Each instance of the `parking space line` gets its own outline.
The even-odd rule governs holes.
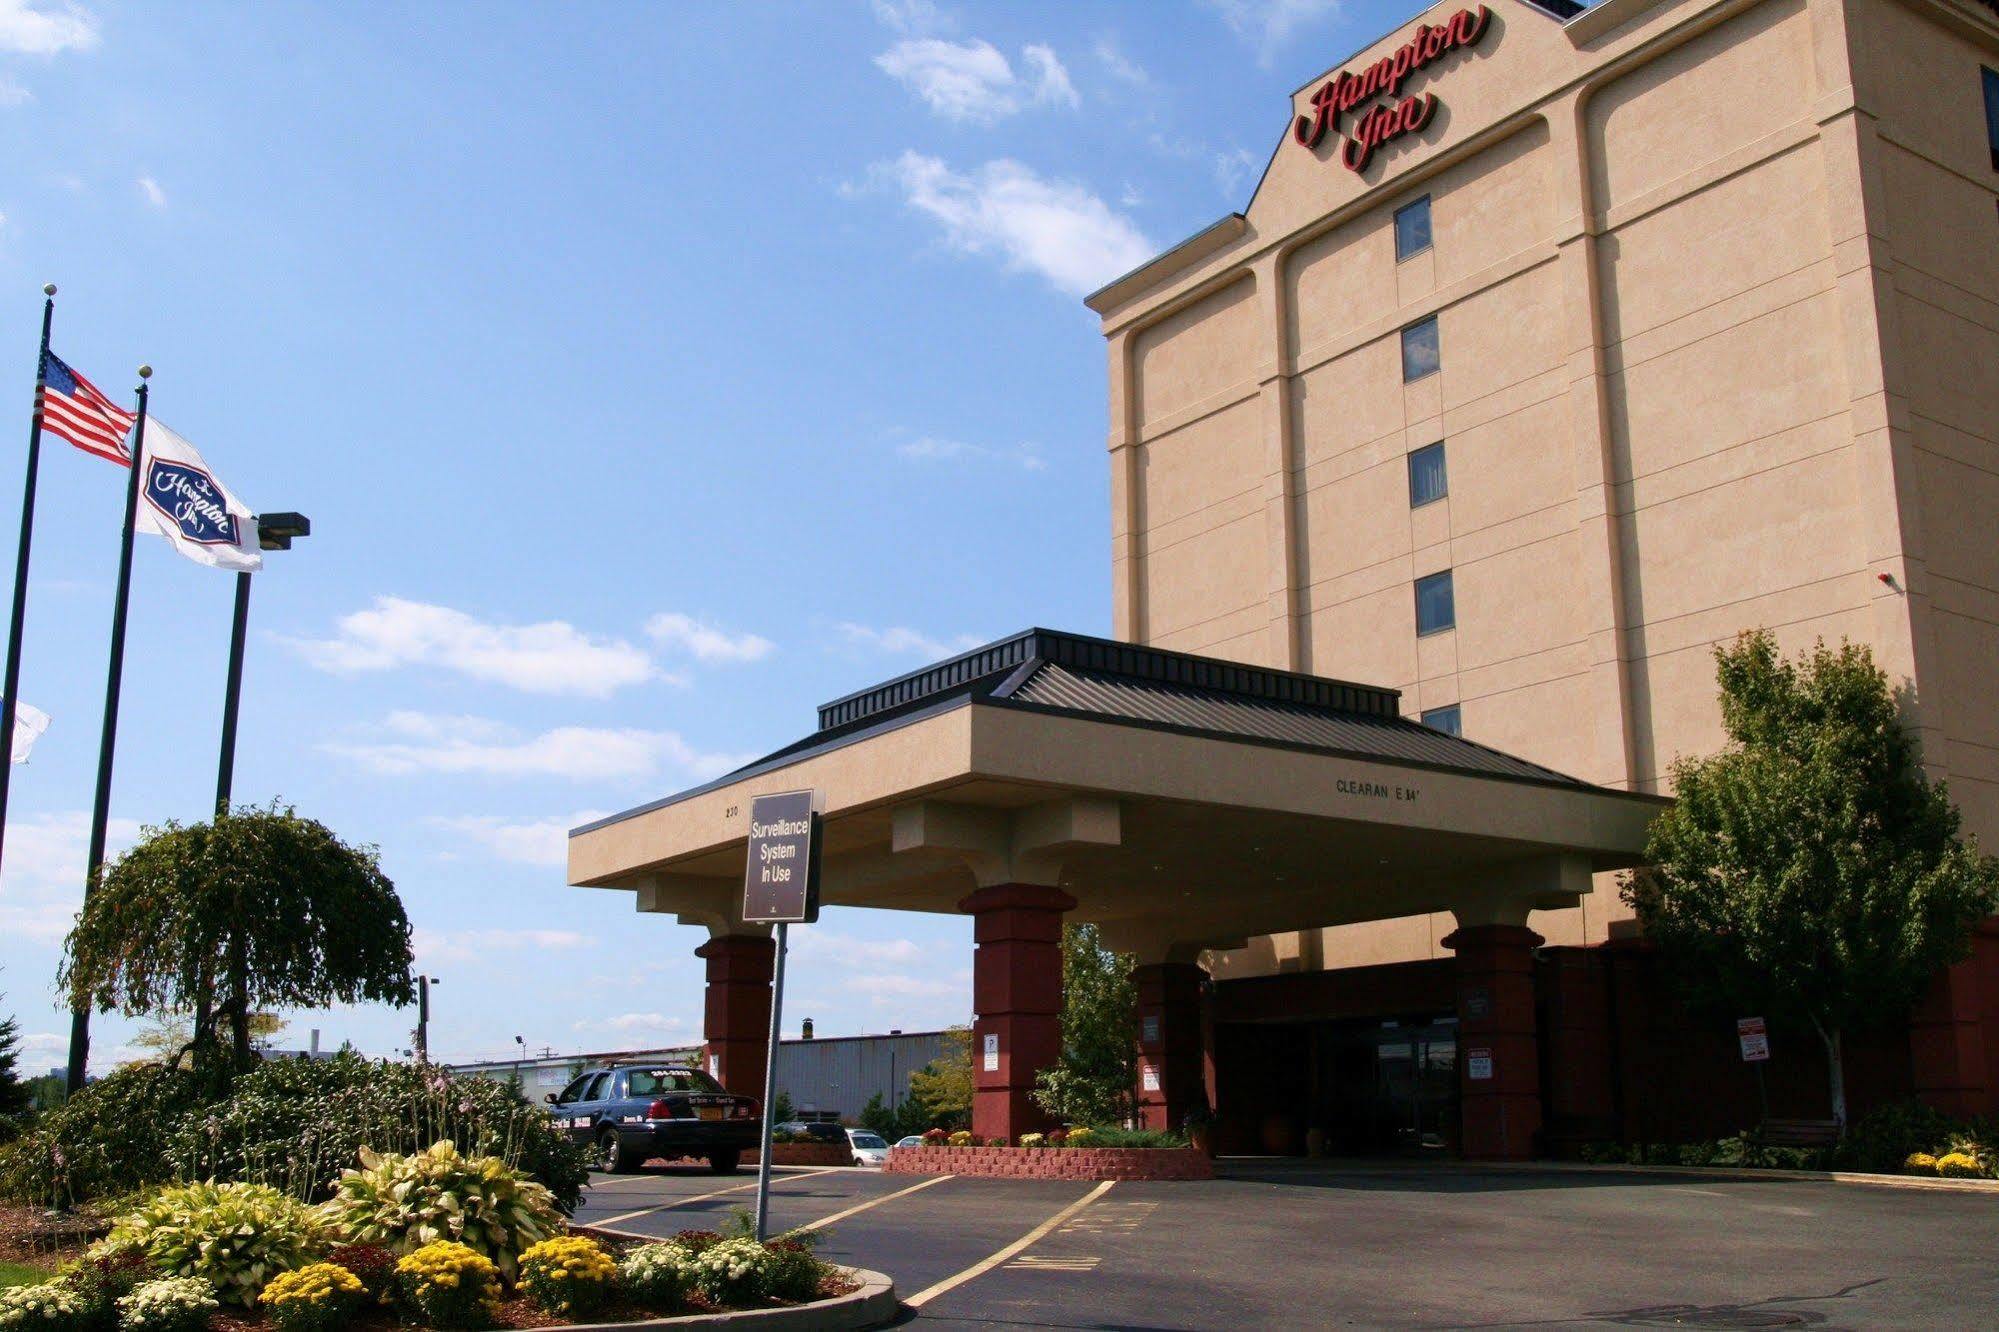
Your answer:
[[[756,1180],[750,1182],[687,1197],[672,1199],[657,1205],[603,1219],[586,1219],[580,1224],[605,1230],[616,1224],[678,1207],[756,1188]],[[772,1178],[772,1186],[791,1180],[802,1179],[833,1172],[829,1168]]]
[[[1047,1219],[1016,1240],[985,1259],[906,1298],[903,1304],[917,1308],[1011,1259],[1033,1245],[1071,1217],[1101,1197],[1111,1189],[1115,1181],[1106,1180],[1098,1184],[1096,1188]]]
[[[800,1230],[817,1230],[880,1205],[950,1179],[955,1177],[947,1174],[927,1179],[896,1192],[878,1197],[796,1228]]]

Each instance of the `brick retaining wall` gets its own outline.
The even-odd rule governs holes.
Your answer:
[[[1212,1162],[1204,1153],[1188,1148],[1048,1148],[924,1146],[892,1149],[885,1169],[886,1173],[923,1174],[1074,1180],[1204,1180],[1213,1178]]]

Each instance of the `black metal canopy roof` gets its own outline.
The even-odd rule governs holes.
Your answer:
[[[1392,762],[1509,780],[1588,789],[1589,783],[1400,716],[1398,691],[1036,627],[824,704],[816,732],[709,783],[572,830],[585,832],[962,705],[1003,707],[1215,738]]]

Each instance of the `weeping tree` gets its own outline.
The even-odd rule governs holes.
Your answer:
[[[1726,747],[1714,756],[1676,761],[1672,773],[1676,802],[1651,826],[1647,869],[1627,878],[1622,892],[1698,1007],[1790,1020],[1815,1030],[1826,1051],[1833,1118],[1846,1124],[1843,1036],[1906,1015],[1939,971],[1967,955],[1972,927],[1999,904],[1999,863],[1960,837],[1960,817],[1942,784],[1928,781],[1887,679],[1863,645],[1821,643],[1794,661],[1782,658],[1770,633],[1757,631],[1715,650]]]
[[[275,805],[223,814],[212,822],[148,829],[143,839],[104,871],[69,937],[60,979],[76,1003],[137,1016],[191,1012],[190,1046],[196,1069],[214,1078],[249,1066],[254,1015],[259,1011],[324,1007],[337,1002],[413,1003],[410,927],[393,885],[380,869],[375,849],[347,846],[322,824]],[[225,1020],[231,1036],[226,1054],[215,1028]]]

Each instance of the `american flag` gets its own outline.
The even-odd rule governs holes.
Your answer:
[[[125,466],[131,462],[124,442],[136,419],[134,414],[115,404],[82,375],[51,352],[44,354],[43,370],[44,390],[41,405],[44,428],[67,440],[80,449]]]

